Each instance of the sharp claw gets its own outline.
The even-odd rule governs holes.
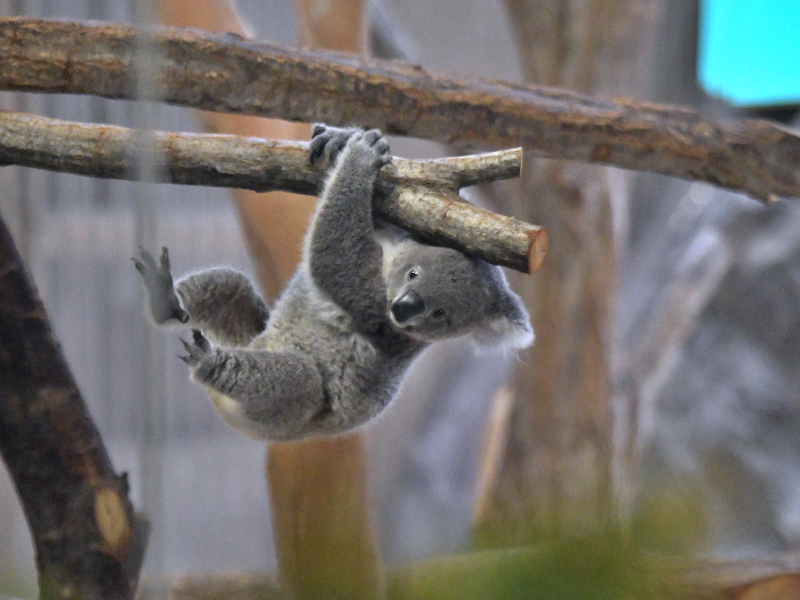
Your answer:
[[[167,247],[162,247],[162,252],[160,258],[160,262],[163,269],[169,271],[170,267],[170,261]]]
[[[193,360],[191,356],[185,356],[178,354],[179,355],[175,355],[180,359],[186,364],[190,366],[191,366]]]
[[[205,352],[210,349],[210,344],[199,329],[192,329],[194,345],[200,349]]]
[[[321,157],[324,149],[324,144],[320,144],[315,141],[310,146],[309,160],[311,165],[315,165],[316,161]]]
[[[188,342],[182,338],[179,338],[184,347],[187,352],[192,353],[192,344]]]
[[[140,273],[144,274],[146,269],[144,264],[135,258],[132,257],[132,261],[134,262],[135,267]]]

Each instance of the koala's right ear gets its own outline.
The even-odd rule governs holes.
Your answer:
[[[498,292],[498,296],[491,306],[486,316],[486,320],[473,331],[472,336],[476,344],[481,347],[507,349],[523,349],[529,347],[533,342],[535,337],[528,313],[521,299],[505,284]]]

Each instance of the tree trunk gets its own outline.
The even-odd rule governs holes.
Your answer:
[[[502,446],[497,460],[486,463],[499,474],[484,473],[480,480],[490,484],[479,492],[477,532],[484,544],[517,543],[582,526],[602,523],[614,510],[611,385],[611,318],[617,280],[615,255],[625,228],[627,175],[602,167],[538,160],[523,171],[523,189],[513,203],[516,217],[531,219],[550,230],[550,255],[537,275],[513,280],[531,309],[537,338],[533,350],[523,357],[514,377],[514,401],[508,419],[498,419],[491,437]],[[631,3],[620,0],[507,0],[506,4],[514,26],[524,71],[530,83],[556,85],[582,92],[647,97],[651,84],[649,73],[659,0]]]

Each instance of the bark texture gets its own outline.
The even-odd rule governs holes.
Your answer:
[[[390,133],[432,139],[444,142],[471,141],[499,145],[524,143],[536,156],[602,163],[703,181],[738,190],[764,201],[800,196],[800,137],[764,121],[718,122],[689,109],[599,96],[548,87],[524,86],[430,74],[420,67],[327,52],[295,50],[275,45],[249,42],[235,35],[217,35],[174,29],[143,34],[154,49],[155,97],[166,102],[217,111],[339,124],[369,124]],[[0,89],[100,95],[111,98],[135,98],[135,50],[139,34],[134,28],[112,25],[94,25],[15,18],[0,19],[0,51],[7,67],[0,71]],[[553,49],[543,55],[558,76],[544,82],[600,94],[625,92],[633,88],[623,81],[626,68],[614,75],[616,85],[596,86],[598,72],[587,67],[591,54],[609,38],[624,55],[623,25],[606,36],[592,19],[602,17],[607,9],[565,1],[551,9],[567,21]],[[527,14],[540,14],[534,2]]]
[[[323,188],[325,170],[308,165],[308,143],[271,141],[233,136],[150,132],[143,134],[121,127],[72,123],[17,113],[0,111],[0,164],[13,164],[104,178],[137,180],[136,164],[143,143],[154,157],[150,165],[157,180],[172,183],[243,188],[259,191],[278,190],[315,195]],[[435,160],[396,160],[382,169],[381,180],[395,185],[392,193],[376,203],[376,214],[432,243],[454,247],[493,263],[530,273],[538,268],[546,253],[547,235],[538,227],[480,209],[460,199],[456,190],[462,186],[518,176],[521,168],[521,149]]]
[[[127,478],[115,473],[101,440],[54,338],[43,306],[32,285],[5,225],[0,220],[0,451],[14,482],[34,541],[41,599],[133,599],[144,552],[147,523],[136,515],[129,500]]]

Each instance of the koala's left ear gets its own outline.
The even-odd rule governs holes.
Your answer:
[[[497,297],[490,307],[486,320],[473,331],[472,336],[478,346],[489,348],[522,349],[529,347],[534,341],[534,333],[527,310],[519,297],[508,286],[503,277],[503,283],[497,291]]]

